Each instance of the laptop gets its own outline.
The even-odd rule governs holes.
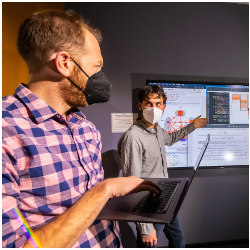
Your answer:
[[[208,134],[203,146],[197,159],[193,169],[193,173],[191,178],[146,178],[146,179],[154,182],[162,188],[162,191],[160,195],[156,195],[146,191],[136,193],[127,195],[122,197],[116,197],[109,200],[96,219],[106,220],[131,221],[137,222],[154,223],[171,223],[177,215],[180,208],[190,186],[210,141],[210,134]]]

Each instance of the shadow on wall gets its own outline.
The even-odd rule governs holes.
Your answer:
[[[120,162],[120,157],[118,153],[118,151],[114,150],[109,150],[111,151],[107,151],[102,154],[102,163],[104,171],[104,179],[116,177],[120,176],[121,165]]]
[[[120,221],[119,223],[121,235],[122,240],[122,244],[124,248],[135,248],[137,247],[136,240],[136,233],[135,224],[131,222],[122,222]]]

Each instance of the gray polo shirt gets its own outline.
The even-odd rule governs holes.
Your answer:
[[[122,136],[118,143],[118,150],[121,156],[121,164],[122,168],[123,176],[135,176],[143,178],[149,177],[152,178],[168,178],[165,145],[170,146],[177,142],[190,133],[195,129],[192,123],[181,129],[175,132],[169,133],[163,129],[157,124],[156,129],[152,128],[148,128],[141,120],[137,120],[135,124],[130,127]],[[137,223],[137,227],[140,231],[142,235],[148,235],[152,233],[153,229],[153,224],[147,223]]]

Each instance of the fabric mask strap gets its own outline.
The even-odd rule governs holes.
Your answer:
[[[89,78],[90,78],[87,74],[75,60],[71,57],[70,58],[82,72]]]
[[[77,88],[85,94],[86,97],[87,95],[83,89],[81,88],[76,84],[68,77],[66,78]]]
[[[69,78],[71,77],[67,77],[68,80],[78,89],[84,93],[86,97],[88,96],[86,92],[80,87],[76,84],[74,84],[76,83]],[[70,58],[82,72],[89,78],[89,76],[87,74],[80,66],[71,56]]]

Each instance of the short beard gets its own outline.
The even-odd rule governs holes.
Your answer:
[[[75,65],[73,69],[73,70],[69,77],[71,79],[70,80],[66,78],[61,82],[59,90],[59,93],[61,97],[67,104],[73,108],[82,107],[87,107],[88,105],[85,95],[82,90],[78,89],[80,88],[83,89],[84,90],[86,86],[87,81],[84,82],[83,77],[81,73]],[[78,88],[73,84],[70,82],[73,81],[79,88]]]

